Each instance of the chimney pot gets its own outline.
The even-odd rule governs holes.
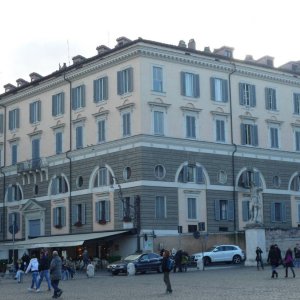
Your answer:
[[[190,39],[188,43],[188,48],[191,49],[196,50],[196,44],[194,39]]]
[[[41,79],[42,79],[42,76],[39,74],[35,72],[34,72],[30,74],[29,75],[31,79],[31,82]]]
[[[98,54],[102,54],[110,50],[110,48],[104,45],[101,45],[96,48],[96,49],[98,52]]]

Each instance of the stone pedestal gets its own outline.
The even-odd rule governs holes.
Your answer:
[[[257,265],[256,258],[256,246],[260,247],[263,252],[262,254],[262,258],[265,263],[266,261],[267,256],[266,249],[266,244],[265,229],[263,225],[257,224],[250,224],[245,227],[246,249],[246,257],[245,266],[255,266]]]

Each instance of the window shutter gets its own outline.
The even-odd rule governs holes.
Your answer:
[[[282,202],[281,205],[282,221],[282,222],[286,222],[287,221],[286,212],[286,203],[284,202]]]
[[[251,85],[251,87],[250,92],[251,90],[250,99],[250,105],[251,107],[255,107],[256,105],[256,96],[255,85]]]
[[[183,166],[183,181],[184,183],[188,182],[188,165],[184,165],[186,166]]]
[[[117,74],[117,93],[118,95],[122,95],[123,94],[123,90],[122,77],[122,71],[118,71]]]
[[[78,205],[72,205],[72,225],[74,225],[78,220]]]
[[[260,176],[259,172],[255,171],[253,174],[254,178],[254,182],[257,187],[261,186],[260,185]]]
[[[257,125],[253,125],[253,146],[258,146],[258,127]]]
[[[72,110],[76,110],[77,108],[77,99],[76,88],[72,88]]]
[[[12,201],[12,186],[8,186],[7,191],[7,201],[10,202]]]
[[[13,128],[13,111],[9,111],[9,130],[12,130]]]
[[[56,184],[56,178],[53,178],[51,182],[51,195],[55,195],[57,193]]]
[[[185,72],[181,72],[180,75],[180,81],[181,91],[181,95],[184,96],[186,95],[185,80]]]
[[[108,100],[108,78],[107,76],[103,78],[103,100]]]
[[[56,226],[58,225],[58,208],[53,208],[53,225]]]
[[[128,86],[128,92],[133,92],[133,68],[131,67],[129,68],[128,69],[128,81],[129,79]]]
[[[270,90],[272,91],[272,100],[273,98],[272,105],[272,109],[275,110],[277,109],[277,103],[276,94],[276,90],[274,89]]]
[[[61,113],[64,114],[65,112],[65,94],[63,91],[61,94]]]
[[[93,88],[94,92],[93,99],[96,104],[99,100],[99,80],[94,80],[93,83]]]
[[[224,102],[228,102],[228,81],[226,80],[222,80],[222,94],[223,100]]]
[[[61,207],[61,224],[62,226],[66,226],[66,207]]]
[[[245,102],[243,90],[244,85],[243,83],[239,83],[239,101],[240,105],[245,105]]]
[[[4,115],[2,114],[0,114],[0,133],[3,134],[4,130]]]
[[[100,219],[100,215],[101,217],[100,212],[100,202],[99,201],[95,203],[95,209],[96,207],[95,212],[95,216],[97,223]]]
[[[244,145],[246,144],[246,139],[245,128],[245,124],[241,124],[241,144]]]
[[[193,75],[194,83],[194,96],[195,98],[199,98],[200,96],[200,79],[198,74],[194,76]]]
[[[110,201],[105,201],[105,217],[106,221],[110,221]]]
[[[297,114],[298,112],[298,108],[296,94],[293,94],[294,109],[294,113]]]
[[[234,219],[234,204],[233,200],[228,200],[228,219],[229,221],[233,221]]]
[[[16,110],[16,128],[19,128],[20,126],[20,110],[18,107]]]
[[[249,201],[243,201],[242,204],[242,219],[245,223],[246,222],[249,220]]]
[[[196,183],[200,184],[205,182],[204,181],[203,171],[202,167],[200,167],[196,166]]]
[[[271,109],[269,101],[269,94],[270,90],[269,88],[265,88],[265,107],[268,111],[269,110]]]
[[[32,124],[34,121],[34,117],[33,119],[34,115],[34,103],[30,103],[30,107],[29,118],[29,122]]]
[[[220,204],[219,200],[215,200],[214,202],[215,210],[215,220],[220,220]]]
[[[41,121],[41,103],[40,99],[37,103],[38,107],[38,113],[37,120],[40,121]]]
[[[211,95],[211,99],[215,101],[215,78],[211,77],[210,80],[210,85]]]
[[[85,85],[82,85],[81,88],[81,107],[85,107],[86,106],[85,95]]]
[[[298,209],[297,222],[300,222],[300,204],[298,204]]]
[[[53,95],[52,98],[52,116],[56,116],[57,114],[57,103],[55,95]]]
[[[273,201],[271,204],[271,222],[275,222],[275,204]]]
[[[82,204],[81,205],[81,219],[82,217],[81,222],[82,224],[86,224],[86,204],[84,203]]]

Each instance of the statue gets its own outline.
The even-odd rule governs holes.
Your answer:
[[[250,216],[249,223],[256,224],[261,224],[263,220],[262,219],[262,195],[261,197],[262,188],[258,187],[253,183],[255,182],[251,182],[250,185],[250,194],[251,199],[249,208],[250,214]]]

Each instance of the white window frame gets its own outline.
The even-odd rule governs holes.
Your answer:
[[[60,116],[64,114],[65,107],[64,106],[64,92],[60,92],[52,96],[52,115],[55,117]]]
[[[188,196],[186,197],[187,203],[187,220],[194,220],[194,221],[198,219],[197,202],[197,197]],[[190,206],[194,206],[194,210],[192,212],[191,209],[192,207]],[[192,200],[194,201],[191,201]],[[194,203],[191,203],[192,202]]]
[[[163,219],[167,218],[167,205],[166,196],[156,196],[155,199],[155,219]],[[163,211],[160,211],[161,207],[163,207]]]
[[[152,66],[152,88],[154,92],[163,93],[164,87],[164,72],[163,67],[154,65],[156,66]],[[156,70],[158,71],[159,69],[159,72],[155,72]]]
[[[222,116],[216,116],[214,120],[214,129],[215,141],[219,143],[226,143],[227,141],[227,131],[226,133],[227,125],[226,127],[227,118]],[[218,129],[217,122],[223,122],[224,126],[224,131],[223,133],[224,137],[223,141],[222,139],[218,139]]]
[[[278,125],[274,124],[270,124],[269,127],[269,144],[270,148],[275,149],[279,149],[280,147],[280,127]],[[276,143],[276,141],[274,141],[274,131],[278,132],[277,133],[277,145],[275,145]]]
[[[121,127],[122,137],[127,137],[132,135],[132,112],[129,110],[123,110],[121,113]],[[129,117],[129,124],[126,123],[128,123],[128,119],[125,120],[125,115]]]
[[[184,116],[184,120],[185,136],[186,138],[195,140],[196,139],[198,138],[198,118],[197,114],[193,113],[185,113]],[[194,134],[193,136],[193,132],[189,132],[187,131],[192,129],[188,126],[188,118],[192,118],[194,121]]]
[[[100,118],[98,118],[97,121],[97,141],[98,143],[102,143],[106,142],[107,130],[107,119],[104,117]],[[104,124],[104,132],[100,134],[99,128],[100,130],[99,125],[100,123]],[[100,138],[101,137],[103,138]]]
[[[272,88],[266,88],[265,91],[266,105],[266,109],[272,111],[277,111],[277,104],[276,89]]]
[[[161,109],[154,109],[152,113],[153,119],[153,134],[156,135],[164,136],[165,134],[165,110]],[[157,114],[160,116],[162,116],[160,120],[157,119]],[[159,122],[159,123],[156,122],[160,121]]]

